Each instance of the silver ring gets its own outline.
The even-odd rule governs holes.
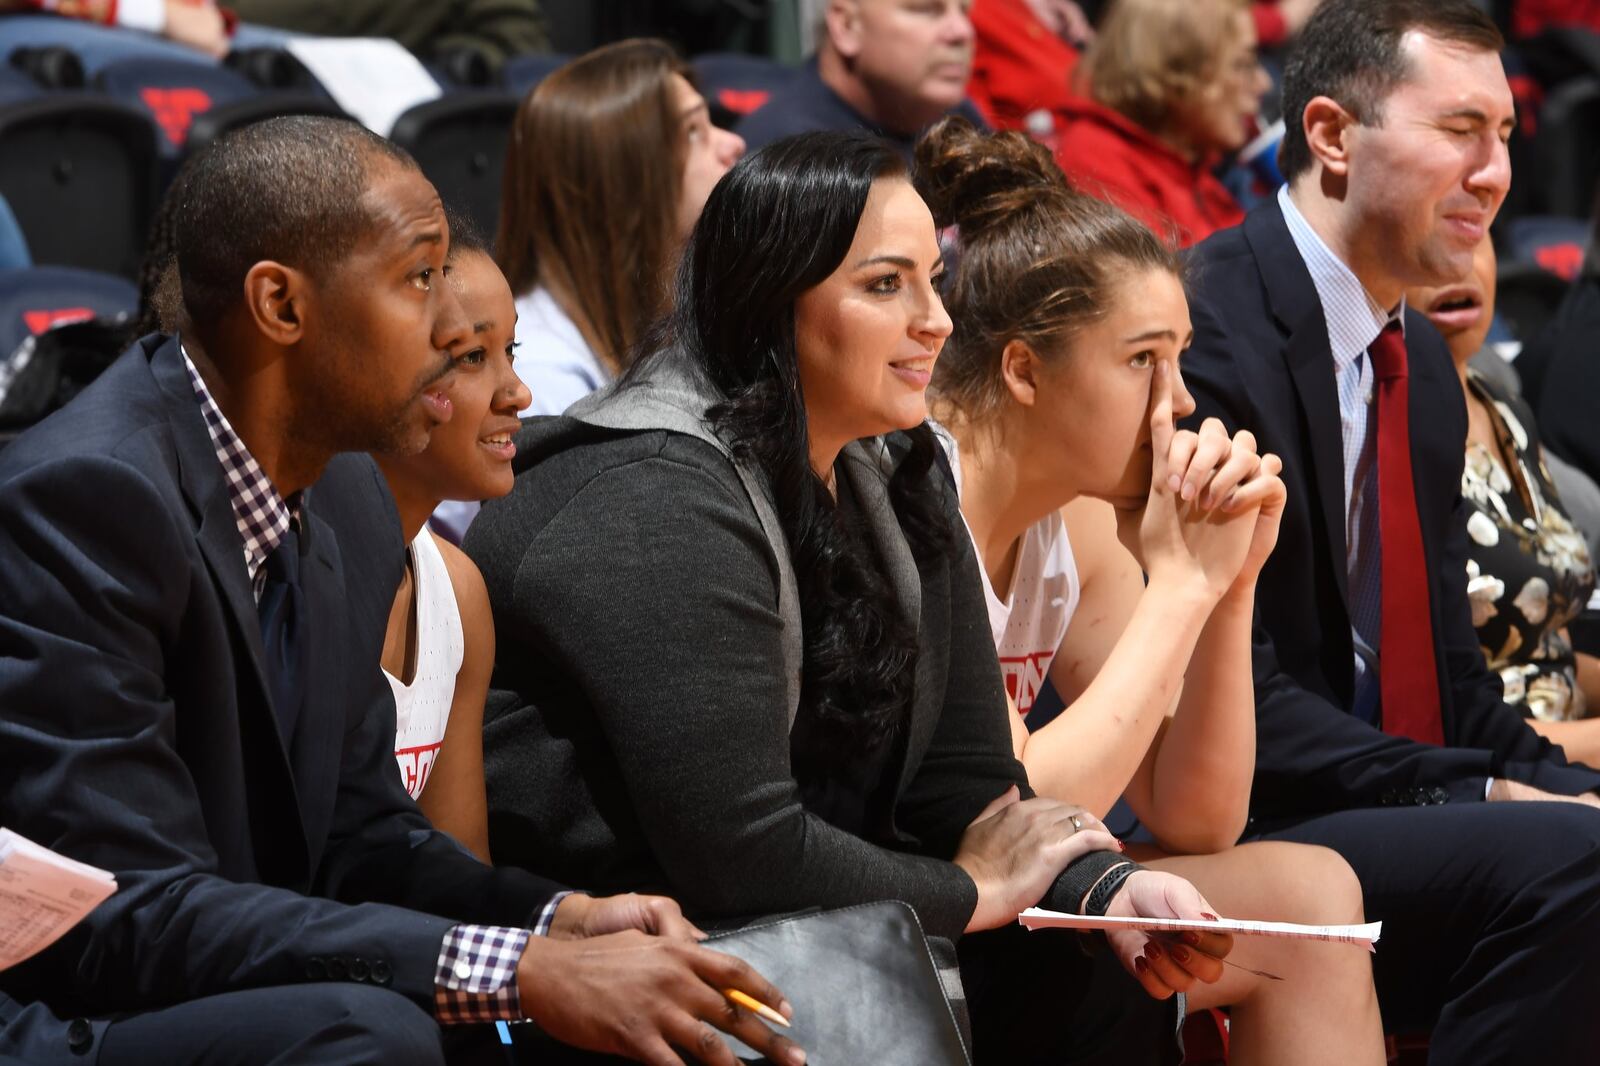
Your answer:
[[[1079,816],[1080,815],[1074,814],[1069,819],[1073,825],[1075,833],[1081,831],[1083,826]]]

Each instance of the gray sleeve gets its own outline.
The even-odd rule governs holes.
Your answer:
[[[516,579],[513,611],[574,677],[606,736],[633,809],[673,891],[691,912],[712,916],[774,913],[892,898],[912,904],[931,934],[959,936],[976,904],[976,886],[950,862],[884,850],[805,812],[790,770],[788,725],[774,563],[753,511],[736,486],[693,464],[657,455],[605,471],[583,486],[527,547]]]

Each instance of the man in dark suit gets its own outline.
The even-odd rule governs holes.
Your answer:
[[[0,822],[45,846],[116,873],[120,890],[62,941],[0,977],[0,1053],[28,1061],[169,1062],[442,1062],[441,1025],[531,1018],[553,1037],[581,1047],[661,1060],[670,1043],[731,1066],[710,1022],[792,1064],[798,1050],[726,1003],[719,989],[734,986],[775,1004],[779,993],[741,963],[693,944],[694,930],[667,899],[589,899],[521,871],[488,869],[428,823],[406,796],[393,756],[395,713],[377,661],[403,554],[396,513],[370,460],[336,452],[417,449],[449,414],[448,375],[471,330],[443,277],[448,231],[437,194],[403,152],[349,123],[294,117],[260,124],[224,140],[195,161],[183,187],[175,256],[189,323],[182,338],[145,337],[74,402],[0,453]]]
[[[1600,1018],[1589,1003],[1600,972],[1599,773],[1570,764],[1502,702],[1475,641],[1465,590],[1465,508],[1459,496],[1467,419],[1447,349],[1423,317],[1402,307],[1406,286],[1443,284],[1467,275],[1475,247],[1506,194],[1510,177],[1505,141],[1515,120],[1494,24],[1467,0],[1328,0],[1305,28],[1287,65],[1284,92],[1289,125],[1281,159],[1290,186],[1240,225],[1199,245],[1193,266],[1195,341],[1182,366],[1201,418],[1215,415],[1283,458],[1289,498],[1279,541],[1260,583],[1255,667],[1258,708],[1258,762],[1248,834],[1330,845],[1342,853],[1362,879],[1368,913],[1387,922],[1375,969],[1385,1024],[1400,1032],[1433,1028],[1431,1062],[1590,1062],[1600,1041]]]

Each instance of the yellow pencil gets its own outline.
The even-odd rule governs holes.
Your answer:
[[[733,1002],[750,1010],[762,1018],[774,1024],[787,1028],[791,1027],[791,1023],[777,1011],[769,1006],[738,990],[730,988],[723,990],[723,994]]]

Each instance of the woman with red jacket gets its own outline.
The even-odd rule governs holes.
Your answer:
[[[1108,13],[1085,60],[1087,98],[1065,104],[1066,123],[1056,146],[1057,161],[1081,189],[1118,205],[1160,233],[1186,246],[1243,220],[1243,209],[1210,169],[1221,155],[1240,149],[1252,135],[1260,101],[1271,83],[1257,61],[1255,28],[1246,0],[1119,0]]]

